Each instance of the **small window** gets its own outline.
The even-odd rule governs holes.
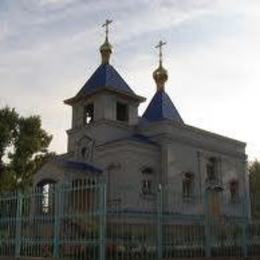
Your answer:
[[[39,213],[42,214],[50,215],[54,214],[55,194],[55,184],[52,180],[48,181],[47,180],[42,182],[37,185],[37,194],[39,191],[39,196],[36,197],[39,199],[37,204]]]
[[[142,174],[150,175],[153,174],[153,169],[150,167],[146,167],[142,169]]]
[[[231,182],[230,180],[229,186],[230,192],[230,196],[231,202],[238,202],[239,200],[239,182],[236,180],[232,180]]]
[[[48,214],[50,212],[51,208],[50,191],[50,184],[47,184],[43,186],[42,193],[42,212]]]
[[[84,147],[86,146],[82,147],[80,151],[81,157],[83,159],[88,159],[90,155],[90,148],[88,147]]]
[[[151,195],[152,193],[152,180],[147,179],[143,179],[145,180],[142,180],[142,184],[141,191],[143,195]]]
[[[116,119],[119,121],[128,121],[129,117],[128,119],[128,105],[126,104],[122,104],[124,103],[117,102],[116,113]]]
[[[210,157],[212,158],[209,158],[207,165],[207,181],[212,182],[217,180],[217,159],[214,157]]]
[[[85,147],[84,146],[81,150],[81,154],[82,158],[86,158],[86,156],[87,148]]]
[[[183,198],[191,198],[193,196],[194,184],[194,175],[192,173],[188,172],[187,172],[184,174],[182,186],[183,191],[182,189]]]
[[[89,124],[93,122],[94,120],[94,104],[92,103],[87,105],[84,108],[84,124]]]
[[[154,190],[154,185],[153,180],[154,182],[154,178],[153,174],[154,172],[153,168],[149,167],[143,167],[141,170],[142,175],[141,188],[141,194],[144,195],[155,195]]]

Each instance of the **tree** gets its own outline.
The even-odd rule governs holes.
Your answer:
[[[256,160],[249,164],[249,172],[250,188],[250,192],[252,211],[252,216],[255,218],[260,218],[260,161]]]
[[[7,107],[5,108],[0,110],[0,174],[2,174],[4,169],[4,164],[3,159],[5,155],[6,149],[11,145],[13,140],[16,133],[18,121],[18,115],[15,111],[14,109],[11,109]]]
[[[0,174],[0,190],[7,189],[23,188],[27,186],[31,183],[33,175],[51,154],[48,151],[48,147],[53,137],[47,133],[41,126],[41,120],[39,116],[34,116],[24,117],[20,116],[12,109],[6,107],[0,110],[0,167],[1,165]]]

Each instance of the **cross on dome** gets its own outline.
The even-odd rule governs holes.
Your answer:
[[[167,70],[164,69],[162,65],[162,47],[167,44],[161,40],[160,40],[158,44],[154,47],[159,49],[159,66],[153,73],[153,77],[156,83],[157,87],[157,91],[164,91],[165,82],[167,81],[168,77],[168,75]]]
[[[161,39],[158,44],[159,45],[157,45],[154,47],[159,49],[159,64],[162,65],[162,48],[165,44],[166,46],[166,42],[163,42]]]
[[[104,27],[105,27],[106,41],[108,41],[109,29],[109,25],[114,21],[112,20],[106,19],[105,23],[101,26]]]
[[[112,52],[112,46],[109,42],[108,38],[109,34],[109,26],[112,22],[112,20],[106,19],[105,23],[101,26],[104,27],[105,27],[105,42],[101,45],[100,50],[102,58],[102,64],[109,64],[110,56]]]

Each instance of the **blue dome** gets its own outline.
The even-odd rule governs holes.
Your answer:
[[[155,121],[170,120],[180,123],[184,124],[184,122],[181,117],[170,98],[165,91],[157,91],[151,101],[147,108],[142,117],[143,120],[153,122]]]

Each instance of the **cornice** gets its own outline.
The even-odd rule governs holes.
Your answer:
[[[160,122],[155,122],[144,125],[139,125],[138,127],[139,131],[144,131],[158,127],[163,128],[163,125],[171,127],[180,130],[185,131],[203,136],[212,138],[220,141],[223,142],[235,145],[240,145],[238,146],[245,147],[247,143],[218,134],[205,130],[192,126],[185,124],[180,124],[173,122],[169,120],[165,120]],[[161,133],[165,133],[165,131],[163,132]]]
[[[187,145],[193,147],[197,149],[202,150],[201,152],[207,151],[209,152],[216,153],[236,158],[245,160],[247,157],[246,153],[237,152],[231,149],[228,149],[221,147],[216,146],[209,143],[203,143],[197,140],[188,138],[183,136],[179,137],[169,134],[161,134],[153,137],[149,137],[153,140],[157,140],[162,146],[165,145],[171,145],[177,142],[177,143]]]
[[[66,130],[67,133],[70,134],[80,131],[88,130],[92,130],[96,127],[104,125],[108,125],[110,126],[119,128],[123,130],[127,130],[129,131],[134,130],[135,126],[136,125],[129,125],[128,123],[115,121],[111,120],[101,119],[99,120],[94,122],[88,125],[84,125],[79,127],[73,128]]]

